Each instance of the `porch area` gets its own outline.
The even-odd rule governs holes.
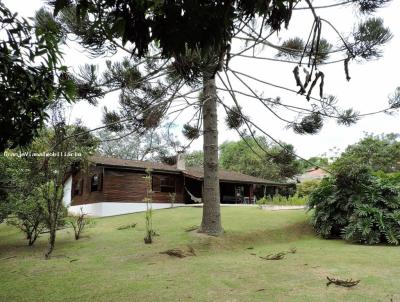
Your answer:
[[[221,204],[256,204],[256,201],[266,195],[273,195],[280,190],[280,186],[278,185],[264,184],[242,183],[236,182],[220,181],[220,200]],[[197,179],[185,176],[184,181],[184,202],[187,204],[201,203],[203,194],[203,182],[201,179]]]

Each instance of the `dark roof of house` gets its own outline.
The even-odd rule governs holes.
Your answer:
[[[238,182],[245,183],[260,184],[283,185],[286,183],[281,183],[263,179],[261,178],[255,177],[237,172],[228,170],[219,169],[219,177],[220,181],[225,182],[223,181],[230,182]],[[195,178],[200,179],[204,179],[204,173],[203,168],[194,168],[190,167],[183,171],[182,171],[184,175]]]
[[[97,165],[105,166],[109,166],[119,168],[139,169],[142,170],[150,168],[155,171],[169,172],[176,173],[181,173],[186,176],[202,180],[204,177],[204,173],[203,168],[194,168],[190,167],[185,170],[181,170],[177,169],[176,165],[169,165],[161,163],[146,161],[127,160],[115,158],[100,156],[89,156],[89,161]],[[219,177],[220,181],[224,182],[236,182],[258,184],[262,184],[285,185],[285,183],[281,183],[267,180],[247,175],[237,172],[227,170],[219,169]]]
[[[182,172],[174,166],[156,162],[146,161],[128,160],[116,158],[101,156],[92,156],[88,158],[89,161],[98,165],[118,167],[124,168],[141,169],[151,169],[159,171],[178,172]]]

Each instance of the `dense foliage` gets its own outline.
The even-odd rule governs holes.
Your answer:
[[[316,179],[314,180],[308,180],[301,183],[297,184],[297,194],[301,197],[307,196],[311,194],[319,185],[321,181],[322,180]]]
[[[2,38],[0,46],[0,153],[9,148],[28,145],[37,134],[38,130],[42,127],[47,117],[46,110],[56,97],[62,95],[66,97],[72,96],[73,91],[67,88],[72,83],[65,79],[56,80],[66,71],[65,67],[60,66],[61,53],[58,46],[63,37],[59,26],[54,20],[49,12],[41,9],[36,15],[34,24],[17,16],[8,10],[2,2],[0,2],[0,34]]]
[[[220,164],[222,168],[235,171],[262,178],[274,180],[279,180],[292,177],[299,173],[299,166],[294,155],[281,148],[274,144],[269,143],[265,138],[260,136],[256,138],[256,140],[246,137],[236,142],[225,142],[220,147]],[[288,150],[293,150],[293,146],[287,145]]]
[[[335,174],[331,177],[323,179],[319,187],[310,195],[309,202],[309,207],[314,209],[312,220],[315,229],[323,238],[336,238],[340,237],[348,241],[369,244],[386,243],[396,245],[400,244],[400,191],[398,187],[394,186],[386,181],[372,175],[370,170],[364,166],[355,166],[353,165],[338,169]]]
[[[97,137],[99,138],[100,142],[97,152],[102,155],[107,156],[131,160],[149,160],[160,161],[166,157],[172,156],[176,152],[176,148],[179,144],[175,137],[168,132],[166,128],[158,130],[152,129],[140,135],[134,132],[126,130],[117,133],[104,129],[98,132]]]
[[[260,205],[269,205],[296,206],[304,206],[307,204],[307,200],[305,197],[301,197],[296,194],[295,195],[287,197],[282,195],[266,196],[258,200],[257,199],[257,204]]]
[[[186,166],[191,167],[202,167],[204,162],[204,152],[202,151],[194,151],[185,155]]]
[[[337,161],[334,163],[334,167],[358,164],[357,165],[363,164],[368,166],[374,171],[382,171],[387,173],[400,171],[400,135],[392,133],[391,134],[381,135],[376,135],[370,134],[366,136],[356,144],[350,145]]]
[[[29,150],[22,148],[12,151],[8,150],[5,156],[0,157],[1,179],[8,180],[0,182],[0,189],[3,193],[3,197],[0,201],[0,218],[4,219],[8,217],[7,222],[15,226],[25,233],[29,245],[33,244],[44,228],[50,230],[50,235],[56,231],[58,227],[64,223],[66,212],[62,202],[63,196],[63,182],[73,163],[84,158],[88,154],[93,152],[97,146],[97,139],[87,132],[87,129],[79,124],[67,125],[60,121],[62,114],[56,109],[52,114],[52,118],[55,127],[42,129],[39,134],[29,146]]]
[[[384,181],[400,188],[400,172],[386,173],[382,171],[378,171],[373,173],[373,175],[374,175],[384,180]]]
[[[56,14],[61,10],[67,7],[76,7],[76,13],[86,30],[92,37],[83,41],[86,46],[95,50],[102,46],[107,45],[107,38],[121,39],[124,45],[129,42],[135,45],[134,53],[141,56],[148,52],[150,43],[157,42],[166,57],[178,56],[186,53],[186,49],[193,50],[200,49],[203,53],[210,50],[224,49],[230,41],[234,33],[234,22],[240,17],[246,20],[259,15],[268,21],[268,26],[274,29],[279,29],[284,21],[287,25],[290,19],[293,5],[296,1],[292,0],[252,1],[237,0],[233,1],[134,1],[127,0],[115,1],[82,0],[53,0]]]
[[[42,195],[40,188],[35,188],[32,192],[28,194],[24,194],[16,193],[11,196],[13,203],[12,218],[8,219],[7,223],[16,227],[22,231],[26,236],[27,241],[29,246],[32,246],[41,233],[46,227],[46,217],[45,202]]]

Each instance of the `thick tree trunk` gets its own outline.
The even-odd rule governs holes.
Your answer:
[[[210,235],[217,236],[223,233],[221,222],[220,207],[220,196],[218,170],[218,130],[217,107],[217,94],[216,90],[215,79],[208,76],[204,76],[203,85],[203,137],[204,141],[203,145],[204,155],[204,183],[202,200],[203,198],[203,213],[201,226],[199,231]]]

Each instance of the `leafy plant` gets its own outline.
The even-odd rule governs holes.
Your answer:
[[[297,193],[299,197],[304,197],[309,195],[319,186],[320,182],[320,180],[307,180],[297,185]]]
[[[74,95],[73,83],[66,75],[66,66],[60,66],[62,55],[58,44],[63,40],[63,36],[60,25],[56,22],[51,13],[43,9],[39,10],[33,19],[34,23],[20,17],[9,10],[4,4],[0,1],[0,34],[2,38],[0,46],[0,110],[1,114],[0,125],[0,153],[8,148],[15,148],[19,146],[27,146],[38,133],[39,129],[43,127],[48,116],[46,111],[56,98],[61,95],[70,101]]]
[[[399,189],[388,182],[372,175],[369,169],[364,166],[350,166],[340,169],[332,177],[323,179],[320,185],[315,191],[311,193],[309,200],[309,207],[314,209],[312,223],[317,232],[324,238],[336,238],[341,237],[348,241],[366,244],[386,243],[396,245],[400,245],[400,193]]]
[[[386,173],[382,171],[377,171],[372,174],[387,182],[395,186],[400,187],[400,172],[388,173]]]
[[[269,196],[265,196],[257,201],[258,206],[259,205],[306,205],[308,200],[304,197],[300,197],[296,194],[293,196],[287,197],[279,195],[275,195],[271,197]]]
[[[46,217],[43,196],[42,198],[40,189],[36,189],[28,196],[24,196],[21,194],[13,194],[12,197],[14,207],[13,208],[13,214],[12,218],[8,219],[7,223],[18,228],[25,234],[28,241],[28,245],[31,246],[35,243],[36,240],[42,232],[46,227]]]

